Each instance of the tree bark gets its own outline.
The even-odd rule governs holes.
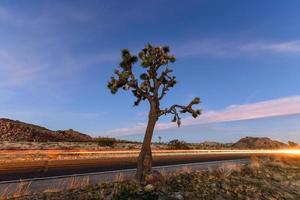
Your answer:
[[[151,108],[149,114],[148,118],[148,122],[141,151],[138,158],[137,164],[137,168],[136,177],[139,182],[143,182],[145,179],[145,175],[149,173],[151,173],[152,167],[152,159],[151,142],[154,129],[156,123],[158,118],[156,111],[155,113],[155,108]]]

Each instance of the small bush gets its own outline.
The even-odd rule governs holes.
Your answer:
[[[290,147],[292,147],[293,148],[298,146],[298,144],[292,141],[288,141],[289,148]]]
[[[131,145],[127,147],[129,148],[127,149],[132,150],[137,148],[133,145]]]
[[[96,138],[95,141],[99,146],[106,146],[113,147],[116,143],[117,142],[115,138],[102,137],[100,138]]]
[[[134,183],[122,182],[124,183],[116,183],[116,184],[113,190],[113,195],[112,199],[117,200],[155,200],[159,199],[159,195],[154,189],[150,191],[147,191],[146,186],[143,190],[138,184]]]
[[[168,144],[168,148],[171,149],[190,149],[190,148],[186,142],[184,141],[180,141],[176,139],[175,140],[171,140]]]

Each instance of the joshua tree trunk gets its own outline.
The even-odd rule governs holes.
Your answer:
[[[156,123],[158,118],[155,108],[150,108],[148,123],[144,139],[142,148],[138,158],[137,167],[136,179],[140,182],[144,181],[145,176],[147,173],[151,173],[152,163],[152,159],[151,142],[154,129]]]

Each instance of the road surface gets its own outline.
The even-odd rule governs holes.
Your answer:
[[[105,182],[117,181],[121,181],[134,179],[136,169],[135,168],[131,169],[126,169],[110,171],[91,173],[78,174],[40,178],[27,179],[20,181],[16,180],[12,181],[4,181],[0,182],[0,191],[5,191],[5,193],[2,193],[2,197],[6,198],[11,196],[17,193],[22,196],[34,193],[39,193],[47,191],[59,191],[91,185],[97,184]],[[165,174],[171,173],[175,171],[182,170],[185,168],[189,168],[191,170],[201,170],[214,169],[224,165],[242,165],[250,163],[250,159],[239,159],[235,158],[234,160],[212,161],[199,162],[195,163],[182,164],[178,164],[163,166],[157,166],[153,169]],[[24,193],[20,194],[19,190],[25,191]]]
[[[132,169],[136,167],[136,156],[132,156],[126,157],[121,157],[102,158],[96,159],[87,159],[65,160],[36,161],[22,161],[22,162],[6,164],[0,167],[0,182],[5,181],[25,179],[70,175],[75,174],[79,174],[101,172],[116,170],[127,169]],[[172,155],[154,156],[153,166],[161,166],[181,164],[194,163],[204,162],[211,161],[230,160],[237,159],[247,159],[251,157],[254,153],[225,153],[227,154],[219,153],[214,153],[212,154],[196,154],[176,155]]]
[[[82,187],[89,184],[96,184],[110,181],[127,180],[133,179],[135,174],[138,151],[127,151],[89,152],[85,151],[81,152],[59,152],[47,151],[41,152],[13,151],[2,151],[0,154],[2,161],[0,164],[0,193],[1,197],[8,197],[21,191],[30,192],[39,192],[61,190]],[[223,165],[232,164],[244,165],[250,163],[250,156],[284,155],[289,154],[295,154],[300,155],[300,150],[179,150],[158,150],[153,152],[154,169],[166,173],[177,171],[187,167],[192,170],[200,169],[205,170],[211,168],[217,168]],[[58,154],[56,153],[64,154],[64,159],[52,159],[38,160],[34,161],[26,158],[29,154],[35,157],[37,153],[41,154],[45,153],[49,156],[51,153]],[[15,161],[12,156],[16,156],[27,159],[26,161]],[[83,155],[92,155],[96,157],[85,157],[85,159],[79,159]],[[69,159],[69,155],[82,155],[74,158],[76,159]]]

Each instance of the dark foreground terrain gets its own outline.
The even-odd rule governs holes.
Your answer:
[[[80,199],[84,200],[91,199],[112,199],[119,200],[126,199],[139,200],[137,199],[153,200],[157,199],[164,200],[174,200],[187,199],[191,200],[206,199],[226,199],[230,200],[235,199],[240,200],[249,199],[261,199],[268,200],[287,199],[296,200],[300,199],[300,157],[292,156],[277,157],[253,158],[251,164],[245,166],[225,165],[216,170],[200,171],[193,172],[187,168],[172,174],[159,174],[148,176],[145,183],[140,186],[134,181],[123,181],[112,183],[102,184],[94,186],[87,186],[62,192],[50,192],[17,198],[19,200],[34,200],[47,199],[51,200],[66,199]]]

